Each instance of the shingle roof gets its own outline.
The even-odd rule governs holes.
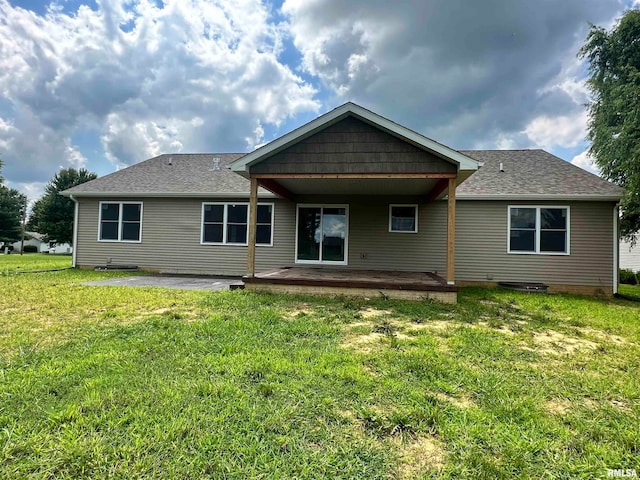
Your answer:
[[[622,188],[582,169],[543,150],[471,150],[460,152],[484,163],[482,167],[461,184],[457,190],[457,197],[461,199],[494,199],[505,198],[540,199],[551,197],[559,199],[610,200],[619,199],[623,193]],[[500,173],[500,163],[502,163],[504,171]]]
[[[229,164],[245,154],[239,153],[214,153],[212,154],[168,154],[158,156],[67,190],[63,194],[67,195],[71,194],[79,196],[141,196],[228,196],[248,196],[250,188],[249,181],[227,168]],[[219,170],[213,170],[214,158],[219,158]],[[270,192],[260,189],[260,196],[273,196]]]
[[[616,200],[622,196],[623,190],[619,187],[577,167],[543,150],[469,150],[460,152],[485,164],[458,187],[456,196],[460,199],[557,199]],[[190,196],[247,197],[249,193],[249,181],[226,167],[245,154],[169,154],[156,157],[72,188],[62,193],[66,195],[89,196]],[[220,158],[220,170],[213,170],[213,158]],[[260,196],[274,196],[270,192],[260,189]],[[503,163],[504,172],[500,172],[500,163]]]

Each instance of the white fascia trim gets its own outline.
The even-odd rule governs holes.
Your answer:
[[[152,192],[144,193],[122,192],[87,192],[68,194],[68,196],[73,196],[76,198],[86,197],[97,198],[210,198],[249,199],[249,190],[245,193],[230,193],[208,192],[169,193],[165,192]],[[265,193],[259,193],[258,198],[280,198],[271,192],[265,191]]]
[[[513,201],[583,201],[613,201],[618,202],[622,197],[615,195],[562,195],[555,194],[507,195],[498,195],[484,194],[480,195],[460,194],[456,196],[456,200],[490,200]]]
[[[468,170],[475,171],[480,167],[479,162],[455,150],[450,148],[355,104],[348,102],[279,138],[233,162],[228,167],[234,172],[246,172],[248,167],[260,161],[264,156],[278,151],[309,136],[318,130],[342,119],[351,114],[419,145],[443,157],[443,159],[459,166],[459,170]]]

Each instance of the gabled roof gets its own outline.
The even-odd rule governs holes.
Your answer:
[[[470,150],[463,153],[484,163],[482,167],[459,186],[456,193],[457,199],[490,200],[594,200],[601,201],[605,200],[618,201],[624,193],[622,188],[582,169],[543,150]],[[500,172],[500,163],[504,171]]]
[[[257,149],[234,162],[229,167],[234,171],[240,173],[246,173],[249,167],[290,146],[350,116],[354,117],[391,134],[416,146],[424,149],[451,163],[458,165],[460,170],[474,171],[478,169],[480,163],[462,153],[450,148],[381,116],[354,103],[348,102],[271,142]]]
[[[250,186],[248,180],[228,169],[228,165],[244,155],[240,153],[234,154],[212,153],[214,154],[173,154],[161,155],[69,189],[61,193],[66,196],[91,197],[124,197],[128,196],[145,197],[243,197],[248,195]],[[261,189],[259,193],[261,197],[275,197],[271,192]],[[219,159],[219,170],[214,170],[214,158]]]

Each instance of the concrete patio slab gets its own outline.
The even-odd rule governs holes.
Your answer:
[[[199,277],[188,276],[150,275],[139,275],[135,276],[123,277],[82,283],[83,285],[94,286],[116,286],[139,287],[152,287],[176,289],[189,290],[209,290],[213,291],[228,290],[233,286],[242,286],[243,282],[239,279],[233,278]]]

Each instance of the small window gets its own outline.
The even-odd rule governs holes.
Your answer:
[[[389,214],[389,232],[410,233],[416,233],[418,230],[418,220],[417,216],[418,210],[418,205],[390,205]]]
[[[99,232],[99,240],[104,241],[141,242],[142,203],[124,202],[100,202],[100,209]]]
[[[202,222],[202,234],[201,243],[208,244],[248,245],[248,211],[249,205],[245,203],[203,203]],[[257,204],[257,220],[256,245],[272,245],[273,221],[273,204]]]
[[[557,254],[569,254],[569,207],[549,207],[509,206],[509,238],[508,253]]]

